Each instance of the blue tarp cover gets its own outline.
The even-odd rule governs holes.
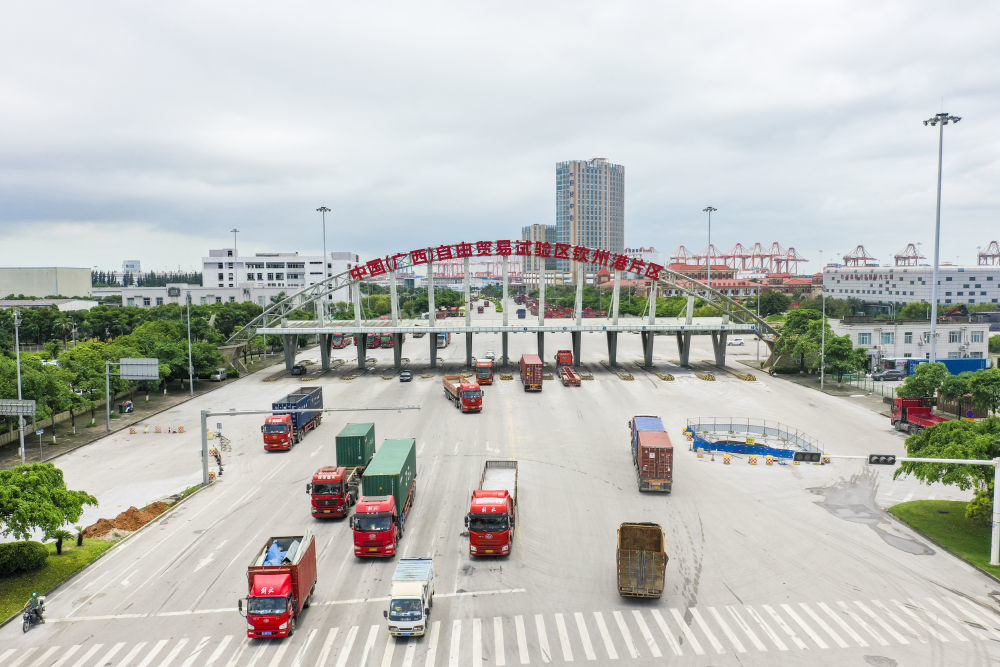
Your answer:
[[[664,429],[661,419],[658,417],[634,417],[634,427],[636,431],[663,431]]]

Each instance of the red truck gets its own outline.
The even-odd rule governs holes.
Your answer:
[[[665,430],[660,417],[650,416],[636,416],[628,422],[630,431],[632,455],[636,471],[638,490],[643,491],[658,491],[670,493],[672,488],[673,447],[668,434]]]
[[[559,370],[559,375],[564,386],[581,386],[580,376],[569,366],[562,366]]]
[[[524,386],[524,391],[541,391],[543,379],[543,365],[541,360],[537,354],[523,354],[520,359],[520,374],[522,382]]]
[[[557,367],[566,366],[573,366],[573,355],[571,350],[558,350],[555,356],[555,362]]]
[[[342,466],[338,467],[328,466],[319,469],[314,473],[311,482],[307,484],[306,489],[311,498],[311,513],[314,518],[332,518],[346,516],[349,508],[354,505],[357,499],[363,468]]]
[[[336,333],[332,335],[331,342],[331,347],[334,349],[342,349],[352,344],[354,338],[341,333]]]
[[[484,306],[478,306],[477,311],[480,314],[484,313]]]
[[[475,367],[475,374],[477,382],[481,385],[493,385],[493,361],[489,359],[485,359],[483,360],[477,360]]]
[[[916,434],[927,428],[949,420],[945,417],[932,413],[933,409],[927,398],[906,398],[896,397],[893,402],[891,417],[891,422],[895,430]]]
[[[357,503],[354,514],[349,521],[353,533],[354,551],[355,557],[394,557],[398,550],[398,542],[402,538],[405,522],[413,502],[416,484],[416,447],[414,439],[386,439],[365,470],[362,480],[363,497]]]
[[[269,537],[263,547],[251,562],[247,570],[248,590],[246,601],[247,638],[287,637],[294,633],[298,616],[309,603],[317,581],[317,565],[315,540],[311,531],[306,531],[303,536]],[[243,614],[243,598],[238,601],[238,610]]]
[[[452,402],[463,412],[482,412],[483,394],[479,384],[473,382],[469,383],[463,382],[461,375],[447,375],[442,378],[445,397]]]
[[[273,415],[266,417],[261,429],[265,451],[281,450],[289,450],[303,438],[307,432],[319,426],[322,420],[323,397],[321,386],[307,390],[301,390],[282,398],[272,404]],[[281,412],[285,410],[310,410],[301,412]]]
[[[515,523],[517,490],[518,465],[516,460],[489,460],[485,462],[478,489],[472,492],[470,509],[465,518],[465,526],[469,529],[470,551],[471,556],[489,555],[506,556],[510,554]]]

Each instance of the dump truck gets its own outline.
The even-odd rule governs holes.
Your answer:
[[[625,597],[660,598],[664,588],[665,572],[668,557],[664,550],[664,536],[661,527],[654,523],[622,523],[618,529],[617,564],[617,578],[619,594]]]
[[[477,360],[475,364],[475,375],[477,382],[481,385],[493,385],[494,369],[493,371],[494,364],[492,359],[483,359],[481,360]]]
[[[435,588],[433,562],[431,556],[417,558],[400,558],[392,578],[388,610],[383,612],[390,635],[397,637],[423,636],[426,631],[428,617],[432,608]]]
[[[461,375],[445,375],[442,381],[445,397],[463,412],[482,412],[483,393],[478,383],[472,382],[463,382]]]
[[[562,366],[559,370],[559,375],[564,386],[581,386],[580,376],[569,366]]]
[[[928,398],[906,398],[896,397],[893,402],[891,416],[891,424],[896,430],[914,434],[922,432],[924,429],[949,420],[948,418],[933,413],[933,409]]]
[[[573,366],[573,355],[571,350],[558,350],[555,356],[555,362],[557,367],[564,366]]]
[[[523,354],[520,359],[520,374],[522,382],[524,386],[524,391],[541,391],[543,379],[543,365],[541,360],[537,354]]]
[[[263,547],[252,560],[247,570],[248,594],[246,598],[247,637],[252,639],[291,636],[295,631],[298,618],[304,608],[308,606],[317,581],[317,564],[315,540],[311,531],[306,531],[303,535],[267,538]],[[238,601],[238,609],[242,615],[244,599]]]
[[[288,450],[302,439],[307,432],[319,426],[322,420],[323,396],[321,386],[306,390],[299,390],[271,404],[274,414],[265,418],[265,422],[261,427],[265,451]],[[301,412],[282,412],[287,410],[309,410]]]
[[[470,509],[465,518],[465,526],[469,529],[470,556],[484,556],[488,555],[505,556],[510,554],[516,515],[518,464],[516,460],[487,460],[484,465],[478,489],[472,492]]]
[[[353,531],[355,557],[392,557],[397,553],[398,541],[403,536],[404,525],[413,501],[416,482],[416,446],[414,438],[404,439],[388,439],[384,441],[362,476],[362,496],[357,503],[349,524]]]
[[[375,452],[374,423],[348,423],[335,438],[337,466],[325,466],[316,471],[306,489],[311,498],[311,513],[314,518],[333,518],[346,516],[350,507],[355,504],[359,495],[361,476]]]
[[[636,471],[637,483],[639,491],[658,491],[670,493],[672,488],[673,446],[660,418],[655,416],[635,416],[628,423],[633,461]]]

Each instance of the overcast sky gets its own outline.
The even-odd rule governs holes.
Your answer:
[[[625,166],[626,246],[656,246],[665,260],[681,244],[700,250],[706,243],[705,205],[713,205],[712,241],[726,250],[737,242],[792,245],[818,269],[821,249],[828,258],[862,244],[884,263],[911,241],[932,257],[939,131],[920,122],[943,110],[964,119],[945,129],[941,261],[975,263],[976,248],[1000,236],[1000,4],[991,2],[573,2],[397,3],[99,2],[3,3],[0,16],[0,266],[120,266],[123,259],[140,259],[144,269],[198,269],[209,248],[231,247],[235,225],[240,253],[273,250],[319,253],[322,247],[321,205],[327,205],[327,248],[378,256],[433,244],[518,237],[523,224],[555,222],[555,162],[600,156]]]

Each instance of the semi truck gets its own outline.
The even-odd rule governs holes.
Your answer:
[[[331,338],[331,347],[335,349],[342,349],[352,344],[354,340],[352,336],[348,336],[342,333],[334,333]]]
[[[397,564],[392,580],[388,610],[383,611],[389,633],[395,637],[423,636],[426,631],[428,617],[432,608],[435,585],[432,557],[420,557],[418,558],[401,558]]]
[[[325,466],[316,471],[306,489],[311,498],[311,513],[314,518],[333,518],[346,516],[349,508],[353,506],[359,496],[359,490],[362,474],[375,453],[374,423],[348,423],[335,438],[337,466]]]
[[[477,360],[475,366],[475,375],[477,382],[481,385],[492,385],[494,373],[493,366],[493,360],[487,359]]]
[[[261,429],[263,435],[264,449],[268,451],[281,450],[289,450],[303,438],[307,432],[319,426],[322,420],[323,396],[321,386],[310,389],[297,391],[282,398],[272,404],[273,415],[266,417]],[[302,412],[282,412],[288,410],[305,410]]]
[[[569,366],[562,366],[559,370],[559,375],[564,386],[581,386],[581,380],[578,374]]]
[[[520,359],[520,374],[522,382],[524,386],[524,391],[541,391],[543,379],[543,365],[541,360],[537,354],[523,354]]]
[[[560,350],[556,352],[555,361],[557,367],[566,366],[573,366],[573,355],[571,350]]]
[[[516,515],[518,464],[516,460],[487,460],[484,465],[478,489],[472,492],[470,509],[465,519],[465,525],[468,529],[470,543],[469,550],[471,556],[482,556],[489,555],[506,556],[510,554]]]
[[[388,439],[384,441],[362,476],[362,497],[358,502],[350,522],[353,533],[355,557],[393,557],[397,552],[398,542],[403,535],[404,525],[414,498],[416,482],[416,446],[414,438],[404,439]]]
[[[436,341],[437,347],[439,349],[448,347],[451,339],[451,332],[440,332],[435,335],[437,336]]]
[[[673,447],[669,435],[664,429],[661,418],[654,416],[635,416],[627,423],[630,430],[631,447],[633,461],[636,471],[637,483],[639,491],[658,491],[670,493],[672,488]]]
[[[252,560],[247,570],[248,590],[245,615],[243,611],[244,598],[238,601],[238,610],[246,617],[248,639],[292,636],[295,631],[298,618],[304,608],[308,606],[317,581],[317,565],[315,539],[311,531],[306,531],[303,535],[268,538],[263,547]]]
[[[526,317],[526,309],[524,308],[520,308],[516,309],[516,315],[518,319],[525,319]]]
[[[482,412],[483,393],[479,385],[474,382],[469,383],[463,382],[461,375],[445,375],[442,381],[445,397],[463,412]]]
[[[661,527],[654,523],[627,523],[621,524],[618,530],[617,561],[617,579],[619,594],[624,597],[660,598],[664,589],[665,569],[668,559],[664,549],[664,536]]]
[[[896,397],[893,401],[891,416],[891,423],[896,430],[913,434],[919,433],[927,428],[949,420],[948,418],[933,413],[933,409],[928,398],[906,398]]]

